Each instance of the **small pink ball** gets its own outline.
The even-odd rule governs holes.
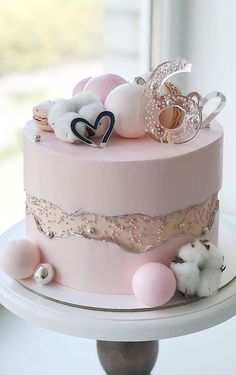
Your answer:
[[[40,260],[40,256],[39,251],[34,243],[26,239],[21,240],[8,242],[4,249],[0,252],[0,262],[1,266],[6,273],[11,277],[17,280],[25,279],[25,278],[29,277],[33,274],[35,267],[39,264]]]
[[[111,91],[107,98],[105,102],[105,106],[107,110],[113,112],[115,116],[116,121],[114,129],[114,132],[119,135],[126,138],[138,138],[144,136],[144,130],[139,122],[141,121],[140,116],[143,101],[144,91],[144,86],[134,83],[127,83],[118,87]]]
[[[83,91],[90,91],[96,94],[100,99],[103,103],[104,103],[109,93],[115,88],[127,82],[125,79],[120,76],[113,74],[105,74],[93,78],[89,80],[85,86]]]
[[[174,296],[176,289],[176,279],[171,269],[165,265],[160,263],[152,262],[143,265],[136,271],[133,277],[132,282],[132,286],[134,294],[139,301],[151,307],[157,307],[162,305],[166,303]]]
[[[87,77],[83,79],[78,82],[73,89],[72,94],[72,96],[76,96],[79,92],[82,92],[84,88],[87,83],[92,77]]]

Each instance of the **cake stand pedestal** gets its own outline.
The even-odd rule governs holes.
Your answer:
[[[164,307],[158,310],[144,311],[105,311],[75,307],[55,300],[46,299],[26,288],[18,282],[8,277],[4,272],[0,270],[0,301],[8,310],[20,317],[48,329],[70,335],[93,339],[97,340],[98,357],[105,371],[110,375],[148,375],[154,366],[158,355],[158,340],[189,334],[206,329],[224,321],[236,315],[236,278],[232,276],[230,282],[219,290],[215,296],[210,297],[179,306]],[[222,215],[220,221],[220,247],[225,251],[234,244],[236,235],[236,218]],[[24,223],[22,222],[12,227],[0,237],[0,248],[11,239],[22,237],[24,233]],[[231,250],[231,258],[229,264],[232,265],[230,272],[236,271],[236,252],[234,257]]]

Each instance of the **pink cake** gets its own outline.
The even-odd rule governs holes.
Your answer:
[[[205,267],[210,269],[216,260],[216,249],[218,241],[218,195],[222,182],[222,163],[223,129],[215,120],[209,126],[202,119],[201,109],[212,96],[195,101],[196,93],[185,96],[172,84],[166,85],[167,96],[158,96],[157,83],[170,75],[169,64],[164,72],[161,64],[151,76],[149,86],[140,76],[136,83],[130,83],[109,74],[109,91],[102,86],[103,79],[95,79],[97,96],[101,84],[102,99],[100,103],[87,92],[83,91],[83,85],[77,84],[76,96],[60,102],[50,110],[48,119],[50,131],[45,131],[32,120],[27,123],[24,130],[24,186],[26,193],[26,238],[36,244],[40,254],[40,263],[52,265],[54,282],[80,291],[101,294],[124,295],[134,294],[142,299],[144,286],[150,285],[154,295],[165,294],[170,283],[163,279],[172,268],[175,282],[180,292],[190,295],[197,294],[181,287],[181,278],[175,268],[185,263],[183,250],[190,245],[189,254],[196,247],[195,254],[185,258],[197,263],[199,272]],[[171,125],[156,124],[155,113],[171,106],[176,110],[168,114],[171,119]],[[142,266],[150,264],[164,264],[162,277],[155,274],[155,266],[149,274]],[[106,147],[88,147],[97,145],[93,139],[100,136],[97,132],[102,126],[105,134],[100,142],[109,142]],[[142,302],[155,306],[161,298],[145,300],[145,295]],[[125,103],[124,95],[134,95],[137,91],[134,101]],[[180,69],[175,60],[170,67],[176,74]],[[132,117],[134,103],[137,103],[138,116]],[[118,126],[111,137],[113,118]],[[223,270],[223,264],[219,263],[216,271]],[[183,123],[177,125],[183,111]],[[205,263],[200,265],[200,253]],[[104,108],[102,114],[97,112],[98,108]],[[45,110],[42,118],[45,126]],[[40,123],[40,112],[36,120]],[[149,281],[151,272],[154,277]]]
[[[191,218],[187,219],[186,226],[182,228],[183,214],[178,220],[178,213],[197,205],[204,207],[205,202],[209,202],[209,219],[203,213],[203,221],[197,226],[195,238],[201,237],[205,228],[209,226],[210,232],[206,233],[208,239],[217,244],[218,226],[218,219],[215,215],[217,194],[221,187],[222,177],[222,149],[223,131],[221,126],[216,123],[209,129],[202,129],[192,141],[178,146],[174,145],[156,144],[151,138],[125,139],[117,136],[112,138],[105,149],[90,148],[84,145],[77,146],[62,142],[49,133],[39,131],[33,122],[28,122],[24,132],[24,183],[27,196],[27,212],[26,221],[27,237],[39,245],[43,260],[54,265],[56,271],[55,279],[58,283],[82,290],[92,292],[122,294],[132,293],[131,280],[136,270],[145,263],[155,261],[170,264],[181,245],[192,240],[188,234]],[[130,224],[126,224],[126,217],[120,225],[128,227],[128,237],[137,234],[137,241],[126,240],[125,246],[119,238],[122,232],[116,223],[116,217],[127,215],[132,218],[134,214],[143,214],[149,223],[153,218],[159,217],[164,219],[177,211],[178,226],[171,236],[159,233],[163,236],[158,245],[147,251],[138,241],[140,231],[144,224],[144,220],[130,236]],[[70,216],[91,213],[85,222],[85,234],[76,236],[71,233],[79,232],[73,222],[65,223]],[[108,235],[102,234],[98,220],[100,214],[106,219],[114,218],[110,225],[103,226]],[[41,134],[41,142],[34,143],[34,133]],[[114,228],[118,234],[113,241],[111,234]],[[50,212],[48,219],[42,212]],[[55,223],[52,213],[56,210]],[[89,233],[90,228],[94,228],[94,233]],[[51,231],[55,236],[50,239]],[[157,237],[153,243],[158,242]]]

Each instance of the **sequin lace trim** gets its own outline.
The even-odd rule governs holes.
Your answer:
[[[112,242],[118,245],[122,248],[135,253],[143,253],[162,244],[166,241],[177,236],[188,235],[198,238],[207,235],[213,224],[216,213],[218,209],[218,201],[216,193],[202,203],[191,206],[184,210],[176,211],[165,216],[159,217],[154,217],[141,214],[131,214],[120,216],[106,216],[101,214],[82,212],[79,211],[71,214],[66,213],[56,205],[43,199],[39,199],[31,195],[27,194],[26,205],[26,215],[32,215],[34,219],[39,231],[51,239],[56,238],[64,238],[76,235],[89,239]]]

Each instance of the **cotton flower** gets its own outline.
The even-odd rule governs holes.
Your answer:
[[[100,103],[100,101],[98,97],[94,94],[89,92],[82,92],[76,96],[69,99],[60,99],[56,101],[49,113],[48,117],[48,121],[52,128],[55,128],[57,120],[62,116],[66,114],[71,112],[76,113],[77,118],[79,112],[83,106],[96,102]]]
[[[71,130],[71,124],[72,120],[80,117],[88,121],[92,125],[94,125],[96,119],[99,114],[105,110],[104,105],[100,101],[100,100],[95,94],[88,92],[83,92],[70,99],[61,99],[57,100],[49,113],[48,120],[49,123],[54,130],[56,137],[61,140],[73,143],[79,142],[78,138]],[[88,138],[92,136],[96,137],[101,136],[104,132],[106,128],[106,123],[107,119],[104,117],[96,130],[91,129],[87,124],[82,121],[77,123],[76,126],[77,131],[83,136]]]
[[[185,245],[180,249],[175,261],[171,262],[171,269],[175,274],[177,281],[177,289],[182,293],[188,296],[206,297],[216,293],[220,285],[222,272],[225,268],[223,264],[224,258],[217,247],[212,243],[206,240],[198,241]]]
[[[70,143],[75,143],[79,142],[79,140],[74,134],[71,129],[71,123],[73,119],[78,117],[78,114],[74,112],[70,112],[63,115],[57,119],[55,128],[54,129],[55,136],[59,139]],[[85,136],[88,136],[88,133],[86,129],[86,125],[81,123],[77,125],[77,128],[80,133]]]

